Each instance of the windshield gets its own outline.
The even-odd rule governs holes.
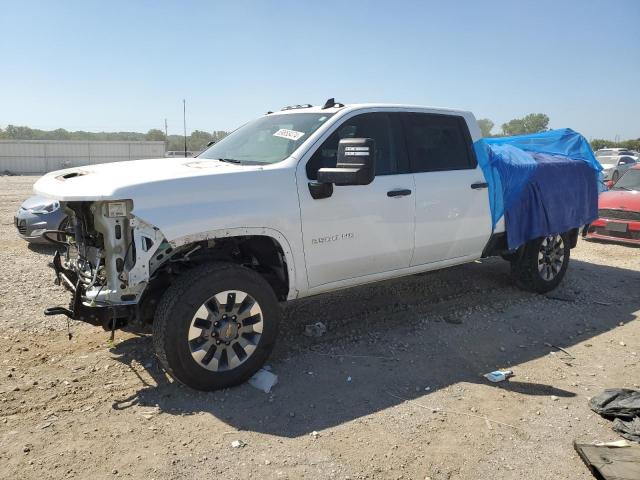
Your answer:
[[[267,115],[244,125],[199,155],[199,159],[216,159],[239,163],[251,164],[274,163],[282,161],[294,152],[307,138],[330,118],[334,114],[328,113],[293,113],[278,115],[279,114]]]
[[[615,184],[613,187],[614,190],[622,189],[623,190],[633,190],[640,191],[640,169],[631,169],[626,172]]]

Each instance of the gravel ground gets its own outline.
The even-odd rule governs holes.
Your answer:
[[[568,274],[560,288],[548,297],[522,292],[511,285],[506,261],[494,259],[299,301],[286,306],[280,339],[270,363],[280,382],[268,395],[248,385],[208,394],[193,391],[171,382],[156,365],[149,334],[118,331],[112,345],[106,331],[72,322],[73,339],[69,342],[63,317],[42,317],[44,307],[68,302],[67,294],[53,284],[49,248],[30,247],[15,235],[11,217],[29,192],[36,177],[0,177],[0,422],[0,478],[40,479],[45,478],[211,478],[418,479],[537,478],[582,479],[592,478],[572,448],[572,441],[617,440],[608,422],[588,410],[587,399],[606,387],[640,387],[640,248],[581,241],[573,252]],[[517,375],[508,382],[490,385],[480,374],[508,366]],[[324,337],[311,339],[303,336],[304,325],[323,320],[329,328]],[[246,445],[233,449],[235,439]]]

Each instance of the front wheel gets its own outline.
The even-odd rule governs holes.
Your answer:
[[[511,272],[517,285],[524,289],[541,293],[546,293],[556,288],[562,280],[567,270],[570,257],[570,248],[568,236],[564,234],[553,234],[530,241],[525,246],[522,254],[511,262]]]
[[[612,180],[614,184],[619,180],[620,175],[618,171],[617,170],[613,172],[612,176]]]
[[[195,389],[209,391],[240,384],[250,378],[265,362],[274,347],[281,312],[273,290],[263,277],[252,270],[235,264],[213,263],[195,268],[185,273],[167,290],[158,307],[153,328],[154,346],[156,354],[166,371],[178,381]]]

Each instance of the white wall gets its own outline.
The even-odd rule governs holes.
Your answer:
[[[161,141],[72,141],[0,140],[0,173],[8,171],[15,174],[38,173],[45,173],[65,168],[101,163],[150,158],[163,158],[165,154],[165,143]]]

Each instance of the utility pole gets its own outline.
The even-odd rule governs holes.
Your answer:
[[[184,139],[184,157],[187,158],[187,141],[186,120],[186,101],[187,100],[183,99],[183,119]]]
[[[168,149],[168,129],[167,120],[165,117],[164,121],[165,133],[165,153]]]

